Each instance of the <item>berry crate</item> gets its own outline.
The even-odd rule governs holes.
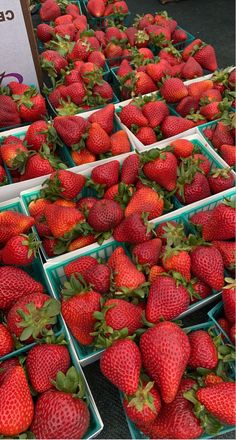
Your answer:
[[[229,337],[229,336],[225,331],[220,325],[217,320],[219,318],[223,316],[224,315],[223,302],[219,302],[221,303],[216,304],[208,313],[209,318],[213,321],[215,325],[224,336],[227,343],[233,344],[232,343],[232,342]]]
[[[91,29],[98,30],[104,30],[108,25],[109,20],[113,20],[111,21],[115,23],[115,25],[121,24],[128,27],[130,24],[131,17],[131,13],[129,12],[126,14],[113,14],[108,16],[100,17],[96,17],[92,16],[88,10],[87,6],[88,0],[82,0],[82,12],[87,16],[89,25]]]
[[[126,420],[130,431],[131,437],[132,439],[137,440],[137,439],[148,440],[148,437],[143,434],[127,416],[125,413]],[[197,330],[207,330],[212,327],[212,321],[209,321],[204,323],[184,328],[189,332],[191,332]],[[227,433],[232,432],[235,430],[235,426],[225,425],[219,432],[217,435],[222,435]],[[198,438],[201,439],[206,439],[215,438],[216,436],[212,437],[211,435],[204,434]],[[233,378],[235,378],[235,370],[230,369],[230,373]],[[120,391],[121,402],[123,402],[123,395]],[[218,330],[216,328],[214,331],[216,335],[218,334]]]
[[[103,429],[104,425],[95,402],[89,386],[82,369],[75,351],[73,346],[70,341],[66,337],[67,343],[67,347],[70,355],[71,361],[71,366],[74,366],[76,370],[79,374],[84,384],[86,400],[90,414],[90,423],[89,427],[87,431],[83,437],[84,440],[88,440],[96,437]],[[29,345],[24,352],[16,352],[12,353],[9,359],[13,358],[22,354],[26,356],[28,351],[33,347]],[[62,330],[58,335],[59,336],[63,334]]]
[[[49,286],[46,275],[44,270],[41,256],[39,255],[33,262],[33,263],[25,267],[20,268],[42,284],[43,284],[46,293],[50,293]],[[0,212],[11,211],[20,212],[18,213],[24,214],[24,210],[21,203],[20,198],[15,198],[5,202],[0,203]],[[4,360],[8,359],[14,356],[18,356],[20,355],[30,348],[37,344],[35,343],[30,343],[18,348],[12,352],[4,356],[0,357],[0,362]],[[58,319],[57,323],[54,327],[54,332],[59,333],[62,327]]]

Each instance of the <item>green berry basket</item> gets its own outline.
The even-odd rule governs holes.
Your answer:
[[[91,250],[87,251],[79,250],[81,251],[75,251],[69,256],[65,255],[59,258],[51,263],[44,264],[44,268],[50,288],[52,296],[60,301],[60,294],[64,283],[67,279],[64,270],[65,266],[79,258],[83,256],[91,256],[95,258],[99,258],[103,260],[107,261],[109,257],[112,253],[117,247],[121,246],[125,249],[126,255],[128,252],[123,244],[119,243],[109,240],[109,243],[104,244],[99,247],[91,245]],[[63,325],[67,335],[71,340],[74,346],[76,352],[78,356],[80,363],[83,367],[92,363],[99,359],[104,349],[97,349],[93,346],[84,346],[79,343],[72,335],[67,325],[63,318]]]
[[[100,17],[96,17],[92,16],[88,10],[87,6],[88,0],[82,0],[82,9],[83,13],[87,16],[89,25],[91,29],[98,30],[104,30],[108,25],[107,26],[107,21],[112,20],[115,24],[116,25],[121,24],[128,27],[130,24],[131,17],[131,13],[129,12],[126,14],[114,14],[107,16]]]
[[[223,303],[221,300],[221,302],[215,305],[208,313],[209,318],[213,321],[215,325],[224,336],[226,341],[227,342],[231,344],[232,344],[232,342],[229,337],[229,336],[225,331],[220,325],[217,320],[218,319],[224,316],[224,312]]]
[[[176,30],[182,30],[186,33],[187,37],[187,38],[184,42],[180,42],[173,44],[176,49],[178,50],[182,50],[186,47],[193,41],[194,41],[195,37],[195,36],[181,27],[177,25]]]
[[[62,336],[64,333],[67,343],[67,347],[70,355],[71,361],[71,366],[74,366],[76,370],[79,374],[83,382],[85,390],[85,396],[88,407],[90,414],[90,423],[89,427],[87,431],[83,437],[84,440],[88,440],[96,437],[102,430],[104,426],[96,404],[87,381],[84,374],[73,346],[66,336],[64,332],[60,331],[56,336]],[[36,344],[32,344],[27,346],[27,348],[23,351],[18,350],[17,352],[14,352],[9,355],[8,360],[22,355],[26,357],[29,350]],[[0,358],[0,362],[7,359]]]
[[[45,292],[50,293],[48,281],[43,267],[43,263],[40,254],[33,262],[33,263],[27,266],[20,268],[23,270],[44,286]],[[0,203],[0,212],[10,211],[14,211],[23,214],[25,214],[23,207],[19,198],[14,199],[7,201],[9,202],[4,202]],[[8,359],[12,357],[20,355],[30,348],[36,345],[36,343],[31,343],[25,345],[17,344],[16,349],[12,352],[4,356],[0,357],[0,362]],[[58,319],[57,322],[53,329],[56,334],[61,331],[62,326],[60,324]]]
[[[131,437],[132,439],[137,440],[141,439],[144,440],[149,440],[149,437],[145,436],[128,417],[125,412],[125,414],[126,420],[130,431]],[[190,327],[186,327],[186,331],[187,329],[189,333],[190,332],[197,330],[207,330],[212,327],[214,325],[212,321],[209,321],[204,323],[196,325]],[[227,433],[232,432],[235,430],[235,426],[226,425],[218,432],[217,437],[219,435],[221,436]],[[215,434],[213,438],[213,436],[211,435],[204,434],[199,437],[199,439],[208,439],[215,438],[216,436]],[[230,367],[230,376],[235,379],[235,370],[233,371]],[[120,392],[120,394],[122,405],[123,403],[123,393]],[[215,327],[214,332],[216,335],[220,333],[218,331]]]

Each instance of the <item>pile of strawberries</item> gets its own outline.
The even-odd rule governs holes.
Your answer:
[[[89,428],[90,422],[90,413],[88,407],[88,401],[85,391],[84,380],[78,367],[73,366],[68,349],[63,343],[66,341],[59,340],[37,345],[29,350],[23,356],[11,358],[1,362],[0,383],[0,393],[1,397],[0,406],[1,413],[0,422],[0,434],[15,439],[19,434],[28,435],[28,431],[34,438],[82,438]],[[28,282],[24,279],[26,287]]]
[[[122,16],[127,15],[129,11],[128,6],[126,1],[114,0],[83,0],[84,4],[87,8],[88,11],[90,15],[96,18],[114,16],[112,15],[118,16],[119,19],[122,20]]]
[[[212,123],[207,127],[202,130],[202,132],[209,142],[216,150],[229,166],[235,167],[235,129],[236,125],[235,116],[235,111],[234,113],[230,113],[221,120],[216,123]]]
[[[0,128],[11,128],[17,125],[24,124],[30,122],[36,121],[43,118],[46,114],[47,110],[45,100],[41,94],[34,88],[24,84],[20,84],[17,82],[10,82],[7,87],[0,87]]]
[[[151,235],[146,236],[146,228],[150,226],[147,221],[159,217],[166,211],[173,209],[174,200],[173,195],[178,199],[181,204],[190,204],[230,188],[234,186],[234,178],[230,170],[211,167],[211,162],[200,150],[196,150],[193,143],[185,139],[179,139],[171,143],[169,147],[163,150],[154,149],[142,154],[132,154],[123,160],[122,166],[116,159],[93,168],[89,177],[64,170],[55,172],[45,181],[37,198],[29,203],[28,208],[30,215],[36,219],[36,227],[42,240],[45,251],[49,257],[69,251],[75,250],[95,242],[101,243],[112,235],[116,240],[125,242],[133,239],[135,243],[139,242],[135,235],[136,228],[142,231],[142,241],[146,241]],[[58,128],[60,123],[59,116]]]

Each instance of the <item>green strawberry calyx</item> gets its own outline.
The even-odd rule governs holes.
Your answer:
[[[230,173],[233,168],[234,167],[230,167],[226,168],[212,168],[210,174],[213,178],[217,178],[220,177],[224,179],[229,179],[231,177]]]
[[[38,240],[36,235],[35,233],[31,233],[27,235],[23,234],[19,235],[25,240],[22,240],[22,245],[27,247],[28,248],[28,252],[27,256],[30,260],[32,254],[35,258],[37,254],[40,246],[41,245],[41,241]]]
[[[64,300],[66,300],[76,295],[85,293],[91,290],[91,286],[88,285],[81,274],[77,272],[76,274],[72,274],[69,280],[64,283],[64,286],[61,292],[62,295]]]
[[[60,371],[57,373],[56,380],[51,381],[55,388],[59,391],[66,393],[71,394],[76,398],[83,399],[85,398],[86,386],[82,377],[73,365],[72,367],[71,367],[67,370],[66,374]]]
[[[140,412],[146,407],[148,407],[153,412],[157,415],[157,410],[154,403],[154,398],[152,394],[151,395],[151,391],[154,386],[154,382],[143,383],[140,379],[140,383],[138,388],[135,394],[130,396],[126,395],[125,396],[125,400],[128,401],[128,407],[133,407],[139,412]]]
[[[40,337],[44,338],[50,335],[50,327],[56,324],[58,316],[60,312],[60,302],[54,299],[49,298],[44,304],[41,308],[37,308],[33,302],[26,305],[27,313],[21,309],[17,310],[18,315],[21,317],[21,321],[17,325],[23,329],[23,330],[20,336],[20,341],[25,341],[32,337],[36,340]]]

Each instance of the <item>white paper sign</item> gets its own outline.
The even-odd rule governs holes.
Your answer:
[[[0,0],[0,81],[2,85],[6,85],[9,81],[19,81],[31,85],[35,85],[39,90],[39,86],[33,58],[32,54],[21,4],[21,0]]]

